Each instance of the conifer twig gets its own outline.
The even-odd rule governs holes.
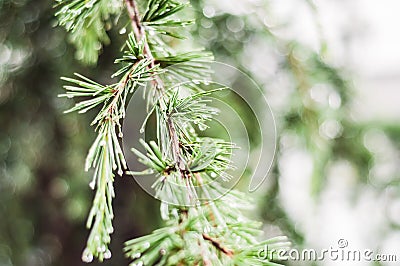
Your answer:
[[[143,28],[140,22],[140,15],[135,0],[125,0],[125,2],[128,14],[131,21],[132,28],[136,39],[139,42],[145,35],[145,33]],[[151,51],[147,42],[148,41],[145,41],[144,46],[144,52],[145,54],[151,62],[151,67],[155,67],[155,61]]]
[[[231,257],[234,255],[234,252],[231,250],[225,247],[217,240],[208,235],[209,234],[203,233],[202,236],[205,240],[210,241],[214,247],[221,251],[228,256]]]
[[[167,120],[167,125],[171,140],[171,146],[175,162],[179,172],[180,172],[182,178],[185,178],[186,176],[184,163],[180,154],[180,145],[178,136],[174,125],[171,119],[169,117]],[[131,20],[131,23],[135,37],[138,42],[142,39],[145,34],[143,27],[140,22],[140,15],[138,10],[137,5],[135,0],[125,0],[126,5],[129,16]],[[151,62],[150,66],[153,67],[155,66],[155,60],[148,43],[147,40],[144,40],[144,53]],[[157,75],[153,81],[156,89],[160,90],[162,95],[166,94],[165,91],[164,85],[161,79]]]
[[[74,85],[64,86],[67,91],[62,97],[86,97],[67,112],[78,111],[82,113],[103,105],[91,125],[96,125],[97,136],[88,153],[85,170],[93,167],[95,171],[90,186],[97,189],[87,223],[90,233],[82,258],[87,263],[97,257],[100,261],[112,257],[108,246],[111,240],[113,212],[112,208],[114,172],[121,176],[127,167],[119,141],[122,137],[120,120],[124,119],[128,95],[150,82],[148,100],[147,116],[141,128],[142,134],[150,116],[155,113],[157,130],[156,139],[151,141],[139,140],[145,149],[145,153],[132,148],[139,161],[149,168],[141,172],[129,171],[128,174],[155,174],[157,179],[153,186],[156,198],[162,201],[160,209],[162,219],[166,221],[166,226],[156,230],[151,234],[127,241],[124,250],[127,256],[132,259],[132,265],[260,265],[254,256],[258,248],[265,243],[280,245],[281,238],[260,242],[256,240],[260,224],[247,218],[242,212],[251,208],[245,195],[233,189],[219,199],[226,188],[219,182],[229,180],[229,175],[225,172],[231,168],[232,143],[214,138],[198,136],[195,126],[202,130],[207,128],[206,122],[219,112],[207,104],[210,100],[202,98],[225,88],[204,90],[206,83],[197,82],[208,76],[211,70],[209,64],[213,58],[209,52],[197,51],[180,53],[173,50],[162,36],[181,38],[172,28],[188,26],[193,21],[176,19],[175,14],[188,5],[176,0],[149,0],[142,16],[135,0],[124,0],[132,29],[126,42],[126,49],[122,57],[114,61],[122,66],[112,77],[121,76],[119,82],[105,86],[78,74],[79,79],[63,78]],[[85,4],[85,14],[100,17],[85,0],[73,0],[80,7]],[[64,17],[63,23],[70,25],[88,19],[78,15]],[[94,0],[89,3],[99,4],[107,11],[108,0]],[[72,7],[68,1],[59,0],[68,7]],[[268,256],[264,261],[269,262],[275,258]]]

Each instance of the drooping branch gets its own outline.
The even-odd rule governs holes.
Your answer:
[[[258,243],[255,238],[259,233],[260,224],[247,218],[240,212],[251,209],[250,203],[245,195],[233,190],[214,201],[225,189],[219,181],[218,176],[223,181],[229,180],[229,175],[225,172],[231,168],[231,154],[234,144],[219,139],[199,136],[196,132],[195,125],[201,130],[207,129],[206,122],[211,120],[219,111],[208,104],[208,95],[226,88],[203,90],[203,83],[181,84],[187,80],[200,80],[207,77],[211,70],[208,65],[213,59],[212,54],[204,51],[181,52],[174,51],[161,36],[180,37],[176,30],[191,24],[194,20],[181,20],[174,15],[189,4],[176,0],[149,0],[146,10],[140,15],[136,0],[119,0],[119,4],[124,3],[130,19],[132,30],[127,39],[125,53],[114,61],[122,66],[111,77],[120,77],[119,82],[108,85],[102,85],[78,74],[79,79],[65,78],[74,86],[65,86],[67,93],[61,97],[86,97],[69,110],[83,113],[96,107],[103,106],[91,124],[96,126],[98,136],[88,153],[86,169],[94,168],[95,172],[90,186],[97,189],[87,223],[91,230],[82,259],[88,263],[97,257],[100,261],[110,258],[111,252],[108,248],[113,230],[112,223],[113,216],[112,201],[114,195],[113,182],[116,171],[120,176],[126,168],[125,160],[118,137],[123,137],[115,131],[122,126],[118,123],[125,117],[125,109],[130,96],[138,89],[149,82],[150,88],[147,98],[150,109],[140,132],[142,132],[150,116],[155,112],[157,124],[157,141],[140,141],[146,151],[145,155],[134,148],[132,150],[138,157],[139,161],[148,167],[145,171],[129,173],[137,175],[156,174],[158,178],[153,185],[157,197],[163,201],[160,208],[162,218],[169,221],[165,227],[156,230],[152,233],[126,242],[125,253],[138,265],[200,265],[254,265],[254,253],[260,246],[270,242]],[[86,4],[86,0],[73,0],[82,4]],[[91,12],[97,12],[89,6],[84,7]],[[106,6],[109,0],[99,0]],[[164,79],[161,73],[169,75]],[[168,53],[158,53],[159,49]],[[174,69],[166,69],[174,65]],[[182,94],[180,88],[186,90]]]
[[[155,66],[155,59],[152,53],[149,45],[146,38],[144,38],[145,34],[144,28],[140,21],[140,16],[136,2],[137,1],[131,0],[125,0],[126,5],[129,17],[130,17],[133,30],[135,37],[138,42],[143,40],[144,44],[144,53],[147,58],[152,61],[148,68]],[[185,164],[182,158],[180,148],[180,142],[174,125],[172,119],[168,118],[167,121],[167,125],[168,131],[170,135],[171,141],[171,147],[173,155],[176,165],[177,169],[180,173],[183,178],[186,177]],[[153,81],[155,88],[160,91],[162,95],[165,95],[165,88],[163,83],[161,79],[156,75]],[[162,111],[166,111],[164,107],[160,106]]]

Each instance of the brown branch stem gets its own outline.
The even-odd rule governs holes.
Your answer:
[[[180,150],[179,139],[174,125],[172,119],[168,116],[167,123],[168,131],[170,135],[171,139],[171,146],[174,159],[177,167],[182,177],[185,177],[185,165],[183,160],[180,154]],[[129,16],[130,17],[133,30],[135,37],[138,42],[145,36],[145,32],[143,27],[140,21],[140,16],[137,5],[135,0],[125,0],[126,5]],[[151,61],[149,68],[153,68],[155,65],[155,59],[152,53],[147,40],[144,40],[144,53],[147,58]],[[153,81],[156,89],[160,91],[162,95],[165,95],[165,90],[164,85],[161,79],[157,75]]]
[[[131,21],[132,28],[136,39],[138,42],[145,36],[145,32],[143,26],[141,25],[139,12],[135,0],[125,0],[126,5],[129,17],[130,17]],[[151,60],[151,67],[154,67],[155,63],[155,61],[147,41],[145,41],[144,46],[144,52],[147,57]]]
[[[174,159],[179,172],[180,172],[182,177],[186,177],[185,165],[183,160],[180,154],[180,144],[176,129],[171,117],[168,117],[166,122],[167,122],[168,131],[171,138],[171,146],[173,154]],[[144,28],[141,24],[138,9],[135,0],[125,0],[126,5],[129,16],[130,17],[133,30],[136,40],[139,41],[145,36]],[[217,240],[205,233],[202,234],[203,239],[211,242],[213,246],[231,258],[234,254],[233,251],[225,247]],[[150,49],[148,42],[144,39],[144,52],[146,57],[152,61],[149,67],[155,67],[155,60]],[[164,85],[162,81],[159,77],[154,78],[154,82],[156,89],[160,90],[161,94],[164,95],[165,91]],[[202,181],[201,176],[197,173],[195,173],[196,177],[202,186]],[[205,259],[204,261],[203,261],[205,265],[211,265],[209,261]]]
[[[202,235],[203,239],[211,242],[213,246],[217,248],[219,250],[228,256],[231,257],[234,255],[234,252],[231,250],[225,247],[217,240],[208,235],[209,234],[203,233]]]

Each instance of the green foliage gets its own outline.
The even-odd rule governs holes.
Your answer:
[[[171,27],[182,28],[191,22],[171,18],[188,4],[168,0],[150,0],[143,17],[139,17],[135,1],[128,1],[133,33],[129,34],[126,44],[127,49],[121,58],[114,61],[122,67],[112,76],[121,78],[117,83],[105,86],[77,74],[79,79],[63,78],[74,85],[65,86],[67,92],[59,96],[71,98],[85,97],[67,112],[77,111],[83,113],[102,105],[91,125],[96,125],[97,137],[90,148],[86,162],[86,170],[93,166],[94,174],[90,186],[96,191],[92,207],[88,217],[87,226],[91,230],[82,259],[88,263],[95,257],[101,261],[111,256],[108,246],[111,240],[113,212],[112,207],[114,172],[121,176],[126,169],[125,159],[119,144],[120,120],[125,117],[125,108],[128,95],[133,93],[148,82],[148,91],[146,95],[148,107],[148,115],[142,127],[142,132],[151,114],[155,113],[157,128],[156,141],[140,141],[145,150],[145,154],[134,148],[132,150],[147,169],[141,172],[127,171],[126,174],[157,174],[157,179],[153,186],[157,198],[161,200],[161,217],[166,221],[167,227],[155,231],[150,235],[126,242],[125,252],[136,265],[173,265],[182,264],[225,265],[264,264],[276,259],[269,253],[262,262],[257,260],[254,249],[265,243],[257,241],[260,223],[248,219],[242,212],[252,209],[245,195],[236,191],[226,192],[222,184],[231,178],[225,171],[233,167],[230,160],[234,144],[217,139],[197,136],[195,125],[201,130],[207,129],[207,123],[219,110],[207,105],[210,101],[207,97],[226,88],[205,89],[208,82],[201,82],[210,72],[208,65],[213,58],[209,52],[199,51],[180,53],[175,51],[161,38],[155,38],[160,47],[155,52],[154,35],[166,34],[180,39],[181,36],[160,28]],[[88,17],[95,16],[105,17],[99,10],[88,10],[86,5],[84,15],[61,17],[61,24],[72,30]],[[271,241],[287,246],[286,241]],[[102,1],[96,3],[101,7]]]
[[[138,156],[140,162],[150,168],[142,172],[128,172],[132,175],[147,174],[151,174],[155,172],[161,173],[168,172],[172,164],[169,159],[164,157],[161,153],[160,149],[154,141],[150,141],[148,145],[144,140],[140,139],[141,144],[145,147],[147,153],[145,155],[138,150],[132,147],[132,152]]]
[[[228,174],[225,171],[228,169],[233,169],[234,167],[231,163],[230,158],[232,151],[235,147],[233,143],[223,141],[218,139],[210,138],[202,138],[195,142],[191,157],[188,163],[192,172],[204,172],[208,173],[212,176],[219,176],[226,181],[230,179]]]
[[[172,94],[166,108],[167,110],[167,116],[171,118],[178,127],[178,131],[184,136],[188,138],[189,134],[186,129],[188,128],[188,124],[192,122],[197,125],[201,130],[205,130],[208,126],[204,123],[211,120],[212,116],[217,114],[218,110],[214,108],[207,106],[207,102],[211,101],[200,98],[211,93],[222,90],[218,89],[210,91],[197,93],[180,99],[178,98],[179,90],[180,89],[176,89]]]
[[[111,258],[111,253],[107,247],[111,240],[110,235],[114,230],[112,224],[113,214],[112,203],[112,199],[115,195],[113,185],[114,174],[111,172],[117,168],[120,173],[122,169],[121,163],[126,169],[124,158],[115,133],[115,126],[110,122],[103,125],[97,138],[90,149],[87,161],[87,167],[92,164],[96,170],[90,185],[92,189],[97,188],[92,207],[90,211],[86,226],[92,229],[88,238],[87,246],[83,253],[82,258],[83,262],[91,262],[94,256],[101,260]]]
[[[82,69],[74,59],[73,51],[64,43],[70,33],[61,28],[54,28],[53,10],[49,7],[55,4],[58,12],[64,4],[46,0],[0,0],[0,62],[0,162],[0,265],[81,265],[82,238],[88,235],[83,225],[91,207],[89,184],[94,168],[87,174],[82,171],[90,142],[97,138],[87,126],[104,105],[100,103],[81,117],[76,113],[61,115],[68,102],[89,100],[101,95],[94,95],[99,89],[90,92],[84,91],[73,100],[55,98],[60,89],[59,76],[69,75],[74,70]],[[293,147],[312,156],[319,165],[314,179],[321,189],[336,182],[324,182],[326,170],[337,161],[349,163],[359,178],[351,182],[353,203],[363,199],[366,191],[376,196],[390,194],[388,205],[397,199],[399,194],[399,175],[395,167],[386,167],[391,163],[395,164],[400,145],[398,121],[389,121],[385,118],[360,123],[354,120],[351,100],[356,100],[342,70],[332,66],[326,58],[306,47],[293,46],[293,39],[283,40],[273,34],[286,26],[277,21],[280,27],[269,28],[262,19],[274,16],[274,6],[264,1],[248,1],[248,12],[232,14],[222,5],[204,1],[191,1],[195,7],[157,21],[142,23],[150,49],[156,58],[154,71],[158,70],[166,88],[170,88],[195,76],[197,80],[206,79],[210,69],[203,63],[198,64],[195,59],[177,64],[161,63],[162,58],[184,54],[191,45],[179,46],[179,41],[164,35],[164,30],[179,35],[188,35],[183,27],[191,23],[191,14],[197,14],[196,24],[186,28],[192,30],[191,40],[200,42],[221,61],[228,62],[242,70],[247,68],[247,73],[266,89],[266,97],[274,99],[274,94],[283,90],[290,93],[279,100],[282,105],[272,106],[283,145],[279,145],[273,172],[268,178],[268,192],[260,200],[261,208],[251,214],[263,212],[263,219],[275,225],[296,244],[307,243],[308,236],[301,228],[292,213],[286,213],[286,206],[281,200],[284,193],[279,166]],[[129,178],[118,178],[118,170],[113,170],[115,181],[117,216],[113,221],[116,232],[107,248],[112,251],[113,259],[105,264],[126,265],[121,248],[129,235],[142,236],[159,225],[158,201],[150,200],[147,194]],[[111,35],[114,44],[103,48],[108,50],[100,56],[103,63],[91,69],[80,70],[98,82],[108,96],[131,66],[110,81],[110,71],[117,70],[136,60],[131,58],[113,65],[107,63],[131,53],[126,45],[127,52],[119,56],[119,44],[124,43],[130,23],[122,8],[108,19],[97,30]],[[319,105],[310,106],[310,95],[306,93],[298,94],[301,88],[306,92],[319,82],[327,85],[340,95],[342,104],[336,112],[343,130],[340,136],[322,144],[328,144],[323,150],[315,149],[309,132],[318,139],[320,125],[331,110]],[[208,171],[215,153],[212,144],[202,138],[200,142],[187,143],[182,146],[198,155],[184,154],[191,172],[202,172],[203,183],[212,184],[215,175]],[[378,243],[400,228],[391,211],[383,214],[386,222],[379,227],[387,233],[376,236]],[[235,261],[239,264],[243,255],[247,265],[254,265],[260,262],[250,260],[263,246],[253,245],[236,252]],[[165,167],[171,182],[162,182],[161,175],[157,185],[164,186],[162,198],[168,198],[168,187],[175,188],[180,174]],[[184,213],[163,202],[160,210],[163,219],[177,219]],[[259,68],[248,68],[255,63],[254,54],[260,59],[267,60],[269,69],[277,64],[274,74],[260,73]],[[252,147],[258,144],[257,132],[249,119],[244,119]],[[245,238],[247,230],[257,230],[257,222],[250,226],[242,223],[227,228],[234,229]],[[173,168],[174,161],[160,145],[162,141],[153,138],[164,162]],[[98,41],[96,48],[76,55],[97,57],[102,42]],[[231,105],[246,116],[244,105],[232,98]],[[219,209],[236,207],[231,198],[218,205]],[[151,95],[147,93],[153,112],[150,121],[159,113]],[[206,88],[203,84],[186,84],[194,93]],[[199,247],[177,237],[192,247],[185,255],[198,254]],[[272,52],[267,56],[255,48],[257,41],[261,41],[264,48]],[[203,15],[209,6],[216,8],[216,15],[208,18]],[[96,255],[108,257],[103,247],[99,247]],[[238,31],[229,31],[232,24],[244,26]],[[145,12],[148,1],[139,1],[141,10]],[[76,34],[76,41],[86,35],[88,30],[85,26],[82,35]],[[117,20],[122,30],[115,26],[109,31],[111,24]],[[293,51],[299,61],[288,60]],[[231,76],[232,83],[240,83],[240,78]],[[274,87],[283,77],[285,86]],[[167,254],[185,250],[183,245]],[[92,83],[76,75],[74,78],[82,82]],[[126,82],[126,88],[132,88],[134,80]],[[191,230],[185,238],[192,239],[195,232]],[[302,80],[308,80],[307,86],[298,86]],[[214,256],[214,246],[205,254]],[[206,191],[219,195],[218,188]],[[390,169],[383,175],[376,169]],[[208,132],[221,133],[212,126]],[[111,1],[121,7],[124,1]],[[82,88],[77,84],[67,81],[68,85]],[[96,42],[97,28],[91,38]],[[100,223],[104,236],[107,228]],[[86,46],[96,46],[82,39]],[[196,189],[199,197],[203,197],[202,191]],[[107,200],[96,206],[107,206]],[[170,227],[167,220],[162,228]],[[146,154],[141,145],[137,149]],[[227,154],[222,157],[227,159],[231,156]],[[129,248],[140,248],[132,244]],[[174,21],[188,21],[187,24]],[[120,140],[117,125],[116,134]],[[95,250],[94,243],[89,250]],[[289,22],[293,18],[283,18]],[[223,121],[225,113],[220,113]],[[371,142],[379,148],[371,147]],[[159,246],[153,245],[155,252]]]
[[[165,0],[149,0],[148,3],[147,8],[141,20],[142,24],[146,29],[146,31],[168,36],[182,39],[184,38],[180,33],[172,29],[175,28],[180,29],[193,23],[193,20],[183,20],[171,18],[174,14],[182,10],[189,3],[182,3],[177,1]]]
[[[112,222],[113,217],[112,204],[112,198],[115,196],[113,187],[114,175],[113,171],[117,171],[118,175],[122,176],[123,172],[127,167],[123,153],[119,143],[119,137],[122,137],[120,121],[125,115],[125,108],[127,97],[129,93],[134,93],[139,86],[152,79],[152,75],[157,71],[149,66],[151,62],[143,56],[133,57],[144,49],[130,38],[127,42],[128,50],[123,58],[117,61],[117,63],[124,63],[134,57],[135,62],[126,64],[112,76],[123,76],[119,83],[106,86],[104,86],[81,75],[75,74],[81,79],[64,78],[62,79],[73,84],[74,86],[67,85],[63,87],[68,91],[58,96],[70,98],[81,97],[87,98],[65,112],[77,111],[82,114],[99,105],[103,105],[91,124],[97,125],[96,130],[98,135],[88,153],[85,167],[87,172],[92,166],[94,169],[94,173],[92,181],[89,186],[93,189],[97,189],[91,210],[87,222],[87,228],[91,228],[91,232],[88,239],[86,248],[82,257],[84,261],[90,261],[96,256],[100,261],[111,257],[111,253],[107,247],[111,240],[110,235],[113,231]]]
[[[273,257],[272,253],[266,254],[260,262],[259,252],[266,247],[273,249],[287,249],[290,245],[285,237],[279,237],[260,242],[256,240],[261,231],[258,229],[260,224],[244,217],[240,211],[252,209],[242,193],[235,191],[225,197],[212,203],[203,208],[173,209],[166,223],[170,226],[155,230],[152,234],[135,239],[126,242],[125,252],[133,261],[133,265],[190,265],[194,264],[209,265],[279,265],[270,261]],[[180,216],[179,220],[173,219],[174,216]],[[219,216],[214,216],[216,209]]]
[[[112,97],[113,91],[111,87],[101,85],[77,73],[74,74],[82,79],[80,80],[69,78],[61,78],[64,80],[74,84],[78,86],[63,86],[68,91],[64,94],[60,94],[59,97],[65,97],[69,98],[78,97],[90,97],[90,99],[81,101],[71,108],[64,113],[67,113],[77,111],[80,113],[85,113],[89,110],[107,101]]]
[[[183,4],[179,2],[171,0],[149,0],[148,3],[146,11],[144,13],[141,21],[145,23],[147,22],[147,23],[161,20],[167,18],[183,9],[187,4]]]
[[[76,55],[77,59],[81,60],[85,63],[90,64],[94,64],[96,63],[103,44],[108,44],[110,41],[108,36],[106,30],[111,28],[111,16],[120,14],[122,6],[122,1],[116,0],[57,0],[56,5],[59,9],[56,14],[59,21],[59,25],[65,27],[66,30],[70,32],[69,36],[70,40],[75,46],[77,50]]]

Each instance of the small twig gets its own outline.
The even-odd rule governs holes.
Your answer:
[[[178,136],[174,125],[171,119],[168,117],[167,123],[168,131],[170,135],[171,139],[171,145],[174,159],[177,165],[178,170],[183,178],[186,176],[185,171],[185,164],[180,154],[180,144]],[[136,40],[139,41],[145,36],[145,32],[143,27],[140,21],[140,17],[136,2],[133,0],[125,0],[129,16],[130,17],[133,30]],[[153,55],[150,49],[148,42],[144,39],[144,53],[151,62],[151,64],[147,67],[152,69],[155,65],[155,60]],[[157,75],[154,80],[154,84],[156,89],[160,90],[161,94],[165,96],[165,90],[164,85],[161,79]]]
[[[228,256],[231,257],[234,255],[234,252],[231,250],[225,247],[217,240],[208,235],[209,234],[203,233],[202,235],[203,239],[211,242],[213,246],[217,248],[217,249],[221,251]]]
[[[140,17],[138,9],[135,1],[133,0],[125,0],[129,17],[130,17],[133,30],[136,40],[139,41],[142,39],[145,34],[144,28],[142,26],[140,22]],[[155,61],[148,44],[146,41],[144,44],[144,52],[146,55],[151,61],[151,67],[154,67],[155,63]]]
[[[174,160],[177,162],[178,170],[180,170],[181,174],[185,175],[185,166],[183,161],[180,157],[180,145],[179,140],[177,137],[175,126],[172,121],[171,117],[167,117],[167,122],[169,133],[170,134],[172,143],[171,142],[173,152]]]

